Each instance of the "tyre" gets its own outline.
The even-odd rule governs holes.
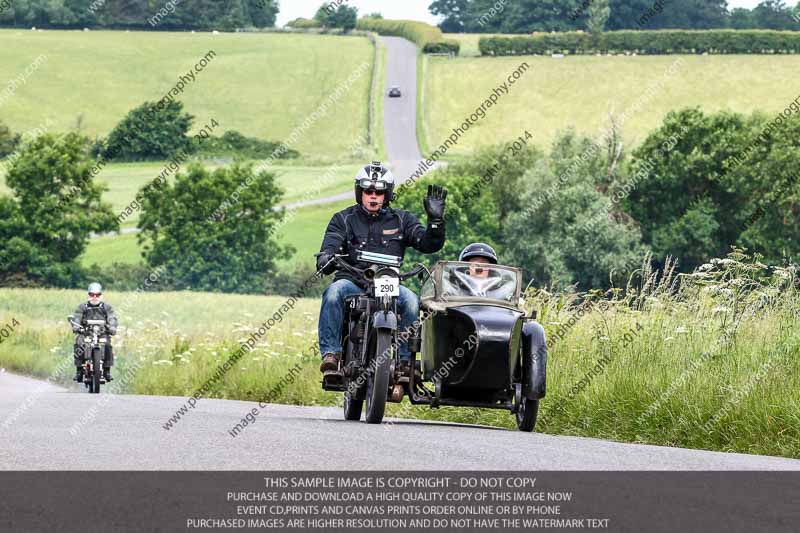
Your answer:
[[[351,393],[349,386],[344,395],[344,414],[345,420],[354,421],[360,420],[363,408],[364,399],[363,396],[362,391],[356,390]]]
[[[372,347],[374,346],[373,359],[370,365],[374,365],[374,369],[370,373],[367,381],[366,404],[367,409],[365,419],[367,423],[376,424],[381,422],[384,415],[388,393],[391,364],[393,355],[391,348],[391,331],[378,329],[374,333]]]
[[[517,408],[516,416],[517,426],[520,431],[530,432],[534,429],[537,419],[538,414],[539,400],[531,400],[522,395],[520,403]]]
[[[96,393],[100,393],[100,384],[102,373],[102,360],[99,349],[94,349],[93,351],[92,358],[93,374],[91,378],[92,387],[90,387],[90,392]]]

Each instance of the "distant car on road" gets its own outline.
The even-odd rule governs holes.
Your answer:
[[[396,86],[392,86],[389,91],[388,94],[389,97],[401,97],[401,93],[400,88]]]

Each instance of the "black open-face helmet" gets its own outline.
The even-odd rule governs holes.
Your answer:
[[[487,244],[483,243],[472,243],[463,249],[459,256],[459,261],[468,261],[474,257],[483,257],[489,259],[492,264],[497,264],[498,261],[497,256],[493,248]]]
[[[373,189],[380,191],[385,191],[384,207],[388,206],[389,202],[394,199],[394,190],[395,180],[393,175],[390,170],[379,161],[374,161],[360,169],[355,178],[355,192],[356,202],[360,205],[363,191]]]

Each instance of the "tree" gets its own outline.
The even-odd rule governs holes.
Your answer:
[[[328,28],[333,26],[333,16],[336,11],[331,9],[328,3],[323,3],[318,9],[314,15],[313,19],[318,21],[322,27]]]
[[[248,10],[254,26],[259,27],[273,27],[275,24],[277,15],[279,11],[279,6],[277,0],[248,0]]]
[[[423,201],[427,193],[427,185],[432,184],[444,185],[448,192],[445,217],[446,225],[446,241],[441,251],[430,255],[419,254],[409,249],[406,258],[406,264],[420,262],[429,265],[440,259],[453,261],[467,244],[478,241],[488,243],[499,248],[501,244],[499,221],[497,215],[499,209],[493,194],[486,190],[483,176],[476,174],[461,174],[449,168],[435,171],[401,191],[393,205],[417,215],[425,225],[425,215],[423,209]]]
[[[99,169],[88,154],[89,141],[74,132],[62,136],[42,135],[23,145],[6,175],[6,183],[12,192],[12,196],[0,197],[0,268],[0,285],[39,285],[69,287],[84,281],[84,272],[77,260],[84,251],[91,233],[102,233],[118,229],[118,223],[110,205],[101,201],[102,187],[93,181]]]
[[[794,29],[797,25],[792,18],[792,10],[786,6],[782,0],[764,0],[753,9],[753,18],[759,29],[786,30]]]
[[[610,15],[609,0],[593,0],[589,6],[587,12],[587,29],[590,33],[597,34],[603,32]]]
[[[469,2],[468,0],[436,0],[430,4],[428,9],[433,15],[445,17],[438,25],[442,31],[448,33],[456,33],[464,31],[465,25],[465,18]]]
[[[363,18],[383,19],[384,19],[383,15],[379,12],[374,12],[369,14],[368,14]]]
[[[618,203],[612,200],[613,196],[601,192],[612,165],[606,153],[586,138],[580,138],[570,131],[556,139],[550,156],[527,173],[524,178],[525,190],[522,202],[523,208],[510,215],[504,231],[506,263],[518,265],[539,284],[578,284],[581,289],[608,287],[612,276],[615,283],[624,282],[625,277],[642,263],[648,250],[642,245],[640,233],[634,222],[622,212]]]
[[[623,202],[626,212],[639,222],[645,242],[651,245],[656,259],[663,262],[667,256],[677,257],[682,271],[689,271],[711,257],[725,256],[730,245],[736,243],[753,206],[749,164],[736,166],[731,163],[757,142],[758,129],[755,119],[747,119],[742,115],[726,112],[708,115],[695,108],[669,113],[660,127],[651,133],[633,153],[631,173],[641,176],[635,188]]]
[[[252,165],[235,164],[232,168],[220,168],[210,172],[200,165],[192,164],[186,174],[178,173],[174,184],[164,183],[140,191],[142,202],[139,240],[143,246],[145,259],[151,268],[163,266],[169,273],[173,285],[178,289],[248,293],[263,293],[275,271],[277,258],[289,257],[293,249],[278,244],[274,234],[284,215],[283,210],[274,210],[283,195],[272,175],[266,172],[255,174]],[[222,204],[226,206],[221,217],[212,217]]]
[[[486,13],[490,13],[496,2],[495,0],[476,0],[469,8],[470,19],[465,25],[468,31],[498,32],[507,33],[528,33],[536,31],[542,32],[575,30],[581,28],[582,22],[580,18],[573,20],[569,17],[576,10],[580,10],[583,0],[519,0],[515,2],[507,2],[501,12],[495,11],[495,15],[487,20],[482,26],[479,21]]]
[[[729,24],[732,29],[754,29],[758,27],[755,19],[751,10],[744,8],[734,8],[731,12],[729,22]]]
[[[192,141],[187,135],[194,117],[183,111],[183,104],[176,100],[170,100],[166,104],[162,102],[146,102],[129,112],[109,135],[103,155],[108,159],[136,160],[165,159],[180,151],[189,151]]]
[[[522,208],[522,200],[519,191],[524,188],[523,177],[528,170],[534,167],[543,156],[542,152],[530,143],[516,152],[511,144],[500,144],[479,149],[471,158],[449,165],[444,177],[447,182],[455,176],[475,176],[479,178],[477,185],[478,195],[474,191],[468,195],[466,201],[473,202],[484,202],[484,195],[492,197],[498,211],[490,216],[498,220],[498,228],[502,228],[509,214]],[[451,202],[458,201],[456,196]]]
[[[314,17],[324,28],[341,28],[346,32],[355,28],[357,20],[357,8],[348,6],[344,4],[339,5],[335,10],[329,4],[325,3],[319,7]]]
[[[341,28],[345,32],[352,31],[356,26],[358,15],[358,11],[356,7],[353,7],[343,4],[338,6],[335,12],[330,19],[333,27]]]
[[[0,160],[14,152],[21,139],[20,134],[15,134],[6,126],[0,121]]]

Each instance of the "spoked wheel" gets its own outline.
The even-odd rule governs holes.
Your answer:
[[[367,407],[365,419],[367,423],[375,424],[381,422],[384,415],[388,393],[391,365],[393,356],[391,348],[391,331],[379,330],[375,331],[372,342],[374,358],[371,363],[367,382],[366,401]]]
[[[539,400],[533,400],[527,399],[524,395],[520,395],[520,398],[517,404],[516,416],[517,426],[520,431],[530,432],[534,429],[537,419],[538,414]]]
[[[93,352],[93,357],[92,361],[93,367],[93,373],[91,381],[92,383],[92,387],[90,387],[90,392],[95,393],[99,393],[100,389],[100,385],[102,373],[102,363],[99,350],[95,349]]]
[[[344,403],[343,407],[345,420],[355,421],[360,420],[363,408],[364,399],[363,386],[358,388],[353,387],[349,384],[344,396]]]

